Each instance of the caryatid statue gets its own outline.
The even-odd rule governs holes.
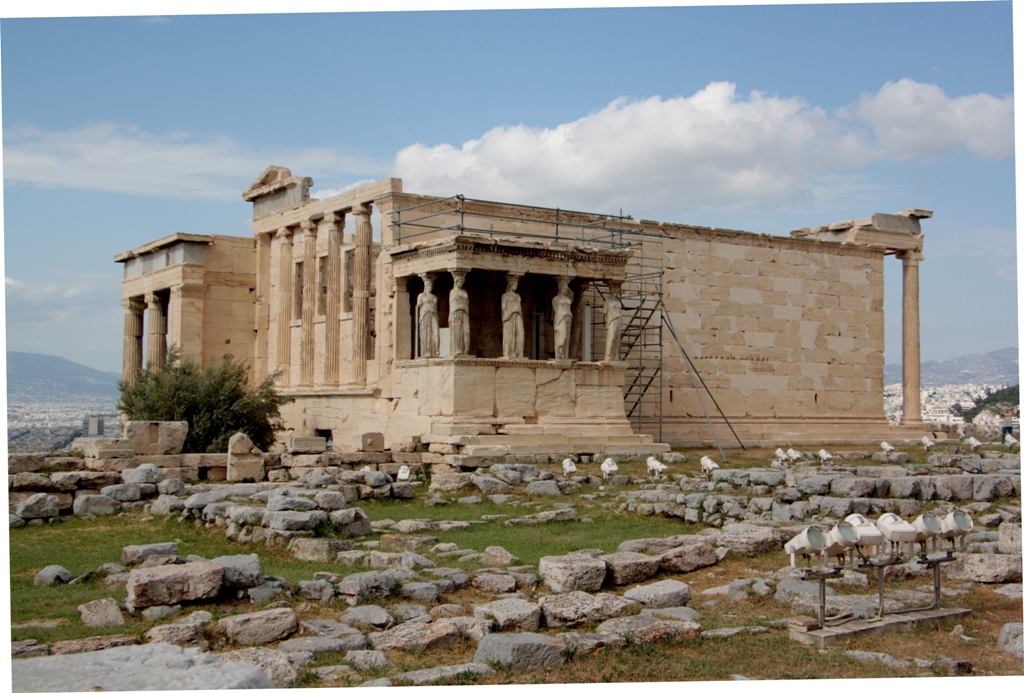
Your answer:
[[[604,317],[606,329],[605,361],[620,361],[620,347],[623,323],[622,306],[620,298],[621,282],[608,281],[608,293],[604,305]]]
[[[558,293],[552,301],[554,316],[554,342],[555,360],[563,361],[569,359],[569,346],[571,334],[572,314],[572,297],[569,287],[570,277],[560,275],[557,279],[559,288]]]
[[[470,340],[469,297],[467,292],[463,287],[468,270],[450,270],[454,280],[454,285],[449,294],[449,325],[451,332],[451,357],[469,356]]]
[[[432,293],[433,279],[428,273],[421,275],[424,285],[424,289],[417,299],[418,332],[419,358],[436,358],[439,354],[439,322],[437,310],[437,296]]]
[[[506,273],[507,288],[502,297],[503,347],[503,357],[511,359],[523,358],[525,338],[521,298],[517,292],[517,288],[520,275],[513,273]]]

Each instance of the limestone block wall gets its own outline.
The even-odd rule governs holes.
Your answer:
[[[856,428],[885,426],[882,391],[884,339],[883,328],[883,250],[731,231],[665,224],[659,227],[668,235],[664,242],[664,296],[669,315],[692,360],[728,418],[748,442],[783,439],[779,435],[800,439],[856,437]],[[707,425],[679,350],[666,331],[664,355],[665,393],[663,397],[665,442],[708,438]]]
[[[408,362],[396,366],[394,396],[398,400],[384,435],[389,444],[427,433],[448,434],[453,424],[476,425],[474,432],[495,433],[500,426],[539,425],[538,433],[562,435],[577,434],[627,435],[631,432],[626,421],[621,392],[624,371],[621,365],[603,364],[574,365],[532,361],[512,364],[500,359],[442,359],[430,362]]]
[[[253,238],[214,236],[214,241],[206,250],[204,293],[202,304],[203,366],[217,365],[228,353],[236,360],[252,364],[254,355],[256,250]]]

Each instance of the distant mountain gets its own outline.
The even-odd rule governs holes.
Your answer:
[[[1002,384],[1012,385],[1019,384],[1019,351],[1017,347],[1009,347],[984,354],[975,354],[958,357],[945,361],[928,361],[921,364],[921,380],[923,386],[957,385],[971,383]],[[902,380],[902,364],[893,364],[884,366],[884,384],[899,384]]]
[[[108,398],[114,400],[119,398],[117,385],[120,379],[120,374],[104,372],[55,356],[31,353],[7,351],[7,378],[8,398],[11,403],[22,403],[46,401],[57,401],[67,398]]]

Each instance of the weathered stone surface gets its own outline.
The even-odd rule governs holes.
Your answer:
[[[485,664],[475,662],[452,665],[412,671],[392,677],[394,682],[419,686],[432,685],[460,677],[471,677],[488,676],[495,673],[493,669]]]
[[[953,501],[958,501],[962,500],[969,501],[973,499],[974,493],[974,482],[972,476],[967,474],[960,475],[944,475],[932,477],[935,487],[935,497],[940,500]]]
[[[474,587],[483,591],[495,594],[510,593],[516,591],[516,580],[512,575],[482,573],[476,575],[471,579],[470,584]]]
[[[263,583],[262,568],[258,554],[252,554],[245,554],[227,555],[214,558],[212,562],[224,568],[224,585],[231,587],[254,587]]]
[[[481,564],[493,566],[505,566],[518,561],[518,558],[502,546],[490,546],[484,549],[481,559]]]
[[[476,474],[472,476],[472,483],[485,495],[512,493],[512,489],[511,485],[490,475],[480,474]]]
[[[185,501],[172,495],[161,495],[153,502],[150,508],[150,512],[155,515],[168,515],[175,512],[180,512],[185,509]]]
[[[946,578],[953,581],[965,581],[987,583],[1002,583],[1021,582],[1022,576],[1022,562],[1020,554],[1013,555],[995,554],[960,554],[955,562],[949,565]]]
[[[248,688],[272,688],[273,684],[259,667],[246,662],[224,662],[218,656],[164,643],[145,644],[84,653],[12,661],[12,690],[17,693],[33,691],[142,690],[182,690]]]
[[[331,523],[340,528],[341,532],[346,536],[353,537],[363,536],[371,533],[372,528],[368,519],[364,511],[360,508],[349,508],[334,511],[329,514],[329,519]]]
[[[309,581],[299,581],[298,585],[299,589],[299,595],[301,598],[313,601],[318,601],[323,605],[329,605],[332,601],[335,594],[335,589],[333,584],[329,581],[325,579],[318,579]]]
[[[375,650],[353,650],[346,653],[345,661],[349,662],[355,669],[362,671],[384,672],[392,669],[394,665],[383,652]]]
[[[513,671],[533,670],[549,667],[558,667],[566,661],[566,646],[561,640],[536,633],[511,633],[509,634],[490,634],[483,638],[478,645],[474,658],[474,662],[501,666]]]
[[[576,627],[591,622],[602,621],[619,616],[635,603],[631,600],[607,593],[591,594],[579,591],[542,597],[539,602],[547,627]]]
[[[151,622],[172,616],[182,610],[180,605],[169,606],[165,605],[156,605],[142,610],[141,614],[144,619]],[[208,612],[195,612],[198,613],[210,613]]]
[[[121,471],[121,476],[125,484],[158,484],[162,479],[162,472],[155,464],[145,463],[133,468],[128,468]]]
[[[615,633],[624,637],[631,638],[637,643],[646,644],[652,644],[668,642],[679,639],[698,636],[700,629],[699,624],[688,621],[664,620],[649,616],[639,615],[608,620],[598,626],[597,633]]]
[[[125,427],[125,435],[135,455],[176,455],[180,453],[189,429],[188,422],[184,421],[128,421]]]
[[[208,649],[209,645],[203,635],[202,625],[198,623],[176,623],[157,626],[149,630],[145,636],[149,642],[163,642],[183,647],[197,647],[204,651]]]
[[[224,628],[228,642],[233,645],[255,645],[273,642],[287,637],[298,630],[298,622],[293,609],[283,607],[222,618],[217,623]]]
[[[474,486],[473,479],[474,475],[471,473],[453,473],[451,474],[436,474],[432,475],[429,490],[432,493],[450,494]]]
[[[347,503],[344,493],[334,491],[321,491],[314,496],[313,500],[320,509],[330,512],[336,510],[346,509]]]
[[[426,623],[406,621],[386,631],[379,633],[370,633],[369,638],[376,650],[399,650],[411,652],[421,652],[425,650],[443,649],[457,645],[463,640],[458,628],[448,623]]]
[[[627,642],[625,638],[615,633],[586,633],[564,632],[556,635],[566,646],[569,656],[581,656],[590,654],[603,648],[616,649],[624,647]]]
[[[521,599],[503,599],[498,601],[475,606],[473,612],[474,617],[482,619],[491,619],[496,623],[499,630],[506,631],[536,631],[540,628],[541,607]]]
[[[89,495],[81,495],[76,498],[73,503],[73,513],[77,516],[86,517],[108,515],[116,513],[121,511],[123,507],[121,502],[107,495],[101,494],[93,494]]]
[[[382,607],[374,605],[365,605],[351,608],[338,619],[342,622],[358,628],[385,630],[395,625],[395,618]]]
[[[595,592],[600,589],[605,579],[607,568],[607,564],[601,559],[578,554],[562,556],[550,556],[542,557],[539,562],[539,574],[549,592],[556,594],[577,591]]]
[[[279,643],[277,650],[284,652],[291,652],[307,651],[316,653],[321,652],[347,652],[351,650],[365,649],[366,645],[366,638],[362,633],[354,632],[329,637],[323,636],[296,637]]]
[[[381,548],[393,551],[425,551],[437,544],[439,540],[435,537],[431,536],[419,536],[403,534],[382,534],[379,538]]]
[[[663,580],[658,582],[634,588],[624,594],[625,598],[637,601],[651,608],[657,609],[684,606],[691,600],[690,586],[685,583],[674,580]]]
[[[58,516],[60,508],[60,499],[55,495],[43,493],[37,493],[25,500],[18,503],[14,506],[13,513],[24,520],[37,519],[44,519]]]
[[[293,664],[286,654],[267,648],[253,647],[221,653],[220,657],[223,662],[243,662],[257,665],[277,688],[295,687],[301,679],[301,670]]]
[[[314,501],[306,498],[281,494],[276,494],[268,498],[266,509],[271,512],[288,511],[296,511],[303,512],[317,509],[319,505]]]
[[[1002,650],[1018,658],[1024,657],[1024,623],[1018,622],[1004,624],[998,637],[997,646]]]
[[[75,654],[139,644],[139,639],[133,636],[122,634],[114,635],[94,636],[80,639],[54,642],[51,646],[51,653],[55,655]]]
[[[244,432],[236,432],[229,440],[228,444],[226,476],[228,482],[243,481],[262,481],[265,477],[265,463],[263,453],[254,445],[249,437]]]
[[[831,484],[831,494],[837,496],[853,498],[868,497],[874,495],[876,491],[876,482],[874,479],[859,477],[839,477],[834,479]]]
[[[328,563],[335,563],[338,553],[344,551],[354,550],[354,543],[349,540],[338,540],[315,538],[298,537],[289,542],[288,548],[297,560],[309,562]]]
[[[65,584],[71,581],[74,577],[68,570],[58,565],[51,565],[44,568],[37,573],[33,580],[35,586],[49,586],[59,584]]]
[[[116,601],[112,598],[106,598],[79,605],[78,609],[83,623],[88,626],[101,627],[119,625],[124,625],[125,621]]]
[[[198,561],[181,565],[167,565],[150,568],[141,568],[131,571],[126,586],[129,601],[134,608],[140,608],[161,604],[174,604],[184,601],[210,598],[216,595],[223,582],[224,568],[214,563]]]
[[[1022,551],[1022,527],[1020,523],[1007,522],[1003,522],[999,525],[998,546],[1000,554],[1012,554],[1021,555]]]
[[[50,644],[40,644],[33,639],[18,641],[12,641],[11,655],[13,659],[25,659],[35,657],[41,657],[50,655]]]
[[[700,541],[686,544],[668,550],[658,555],[660,562],[659,570],[664,572],[683,573],[714,565],[718,562],[718,556],[711,541]]]
[[[659,568],[661,562],[660,558],[632,552],[619,552],[611,554],[602,555],[599,560],[603,560],[607,567],[606,580],[609,584],[618,585],[632,584],[642,582],[655,575]]]
[[[465,638],[478,642],[493,630],[494,626],[494,622],[490,620],[477,618],[470,616],[453,616],[435,619],[435,623],[454,626],[460,633]]]
[[[698,621],[700,617],[698,612],[689,607],[670,607],[672,608],[650,609],[643,609],[640,615],[648,615],[657,618],[673,620],[692,621]]]
[[[784,542],[783,534],[775,529],[742,523],[735,523],[724,527],[721,535],[718,540],[718,544],[744,556],[756,556],[763,553],[781,550]]]
[[[538,496],[559,496],[563,495],[557,481],[552,479],[543,481],[540,480],[529,483],[524,490],[525,495]]]
[[[148,557],[152,555],[163,555],[178,556],[178,546],[176,542],[166,542],[146,545],[132,545],[124,547],[122,551],[122,563],[127,566],[137,565],[141,563]]]

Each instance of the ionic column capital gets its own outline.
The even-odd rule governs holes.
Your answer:
[[[121,304],[125,309],[126,313],[137,314],[141,315],[144,311],[146,306],[142,297],[135,296],[135,297],[122,298]]]
[[[290,227],[281,227],[274,232],[274,236],[278,239],[282,241],[291,241],[292,231]]]
[[[896,252],[896,257],[906,263],[912,263],[916,264],[925,259],[922,252],[919,250],[913,249],[915,250],[904,250]]]
[[[371,212],[370,211],[370,203],[360,203],[352,207],[350,213],[357,216],[369,216]]]
[[[162,303],[158,295],[154,292],[150,292],[145,294],[145,302],[148,308],[152,310],[156,309],[160,309],[162,307]]]

